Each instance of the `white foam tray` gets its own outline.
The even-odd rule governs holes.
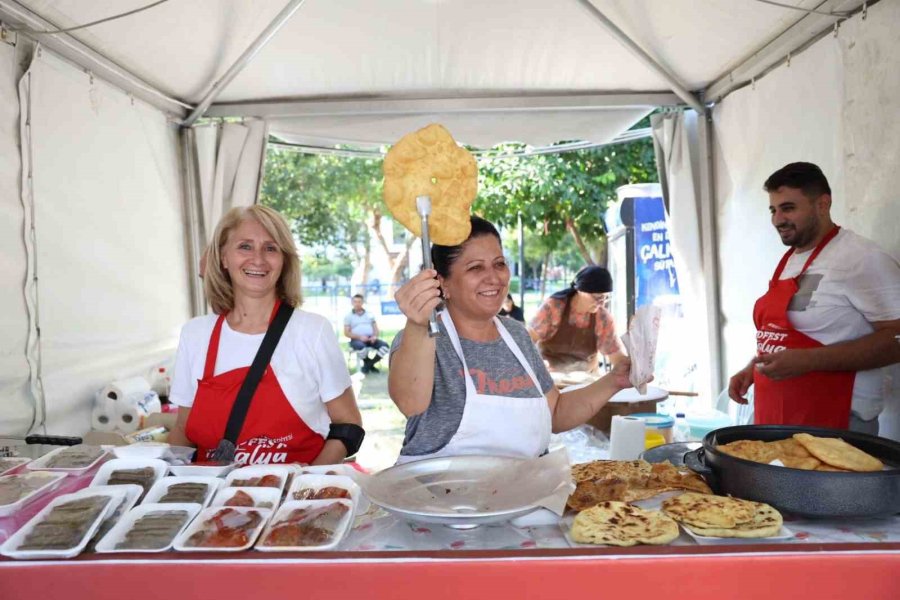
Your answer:
[[[53,457],[72,447],[59,447],[26,464],[26,469],[33,470],[42,470],[63,472],[68,474],[75,475],[81,474],[87,472],[107,457],[110,453],[106,449],[92,462],[88,465],[83,467],[73,468],[48,467],[46,466]]]
[[[149,490],[160,478],[162,478],[168,469],[168,464],[161,460],[157,459],[111,459],[102,465],[92,480],[90,486],[94,486],[107,485],[110,478],[113,472],[120,470],[138,469],[146,467],[150,467],[154,470],[154,475],[147,489]]]
[[[202,510],[184,531],[174,540],[173,547],[176,551],[195,552],[238,552],[246,550],[253,546],[272,514],[273,510],[245,507],[212,507]],[[187,540],[196,532],[209,527],[205,522],[221,511],[228,509],[243,513],[251,511],[258,512],[262,517],[261,522],[248,534],[248,541],[245,545],[237,547],[200,547],[186,545]]]
[[[225,477],[225,487],[231,487],[234,480],[245,480],[260,477],[267,475],[275,475],[279,477],[280,481],[280,487],[278,488],[282,493],[292,472],[291,467],[284,465],[255,465],[238,468],[232,471]],[[245,487],[253,487],[251,486],[242,486]]]
[[[344,499],[334,499],[330,500],[293,500],[284,502],[267,526],[255,550],[266,552],[288,552],[327,551],[336,549],[346,536],[353,520],[354,509],[351,501]],[[271,531],[295,509],[324,507],[334,503],[339,503],[348,507],[348,511],[343,517],[339,523],[330,542],[324,544],[308,546],[267,546],[266,541]]]
[[[31,462],[32,459],[25,457],[1,457],[0,461],[9,465],[6,469],[0,472],[0,476],[10,474],[21,466]]]
[[[316,491],[328,487],[337,487],[348,491],[353,505],[353,515],[364,512],[369,508],[369,502],[362,492],[361,488],[351,478],[341,475],[306,474],[304,475],[295,475],[285,496],[285,502],[297,500],[294,496],[295,492],[305,488],[310,488]]]
[[[222,506],[235,495],[238,491],[242,491],[249,495],[254,501],[254,507],[259,507],[259,503],[264,502],[271,503],[270,510],[275,510],[279,505],[281,501],[281,492],[275,488],[257,487],[222,487],[218,491],[209,506]]]
[[[33,500],[58,487],[62,481],[66,477],[66,473],[50,472],[40,472],[34,471],[0,477],[0,482],[9,480],[28,479],[40,479],[46,481],[41,486],[33,490],[24,496],[13,502],[8,504],[0,504],[0,517],[11,515],[15,513],[20,509]]]
[[[224,478],[239,465],[234,463],[223,465],[200,464],[172,465],[169,466],[169,474],[175,476],[204,476]]]
[[[173,485],[180,483],[201,483],[207,485],[207,489],[203,499],[199,504],[204,508],[208,506],[213,497],[223,484],[223,480],[217,477],[175,476],[166,476],[157,480],[148,492],[143,501],[144,504],[155,503],[159,503],[160,499],[165,496],[169,488]]]
[[[110,513],[116,504],[126,496],[126,490],[110,489],[98,489],[89,487],[70,494],[64,494],[54,499],[0,547],[0,554],[18,559],[43,558],[68,558],[76,556],[83,550],[102,522]],[[21,551],[17,550],[38,523],[42,522],[46,517],[56,506],[75,499],[98,495],[105,496],[109,498],[105,505],[75,546],[65,549],[25,550]],[[120,486],[111,486],[117,488]]]
[[[97,545],[95,550],[99,553],[154,553],[161,552],[171,549],[174,540],[190,525],[201,509],[201,505],[196,503],[145,503],[134,508],[125,515],[113,529],[109,531]],[[138,520],[148,514],[184,509],[188,514],[184,523],[166,544],[162,547],[150,549],[116,549],[118,544],[125,540],[127,534]]]

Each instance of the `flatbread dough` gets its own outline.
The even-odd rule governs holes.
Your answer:
[[[427,194],[431,199],[431,215],[429,219],[429,232],[431,241],[436,244],[450,246],[460,244],[466,240],[471,232],[470,207],[476,196],[478,175],[476,160],[467,150],[459,146],[448,131],[440,124],[431,124],[402,138],[388,151],[383,163],[384,182],[383,191],[384,201],[395,218],[415,235],[421,237],[421,219],[417,212],[416,197]]]
[[[657,511],[647,511],[623,502],[607,501],[581,512],[575,517],[570,533],[571,539],[577,543],[598,544],[606,544],[618,546],[632,546],[638,544],[667,544],[678,537],[679,531],[676,521]]]

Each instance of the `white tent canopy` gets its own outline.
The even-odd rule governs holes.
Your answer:
[[[150,0],[0,0],[0,214],[0,269],[8,285],[0,293],[0,434],[21,434],[33,427],[79,433],[89,424],[90,393],[111,378],[140,373],[176,346],[178,325],[197,311],[196,254],[218,210],[255,200],[261,134],[316,147],[343,143],[375,149],[428,122],[444,122],[461,142],[482,147],[509,140],[538,145],[576,139],[606,144],[659,106],[689,106],[704,112],[697,125],[687,145],[670,138],[669,147],[688,148],[692,158],[667,162],[667,181],[696,181],[670,189],[683,215],[697,214],[703,241],[690,268],[701,270],[708,320],[712,388],[750,354],[748,303],[768,276],[779,246],[769,226],[760,187],[765,175],[792,159],[819,162],[834,182],[838,218],[897,253],[899,244],[887,223],[897,221],[900,60],[900,0],[782,0],[809,13],[751,0],[305,0],[172,0],[122,18],[56,35],[33,32],[77,26],[142,7]],[[200,117],[244,117],[242,128],[209,123],[189,128]]]

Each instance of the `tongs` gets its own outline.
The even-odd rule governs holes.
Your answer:
[[[430,196],[426,195],[416,196],[416,204],[417,212],[421,219],[421,237],[423,261],[423,265],[425,269],[432,269],[429,228],[428,220],[431,213],[431,201]],[[429,317],[428,332],[429,337],[437,337],[440,333],[437,321],[437,313],[434,309]]]

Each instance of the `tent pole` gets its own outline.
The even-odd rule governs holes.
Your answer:
[[[186,252],[188,284],[192,318],[204,314],[205,299],[199,281],[199,255],[201,242],[198,229],[197,208],[199,204],[199,196],[196,153],[195,132],[190,128],[180,128],[179,132],[181,168],[183,189],[182,197],[183,201],[184,231],[184,240]]]
[[[43,35],[22,34],[100,78],[167,113],[181,118],[191,106],[168,95],[67,33]],[[25,28],[37,30],[54,30],[59,28],[56,24],[40,16],[33,11],[17,2],[0,0],[0,19],[14,31],[18,28]]]
[[[714,404],[719,392],[725,387],[725,381],[722,333],[722,319],[720,295],[719,256],[717,217],[717,207],[714,172],[713,122],[711,109],[707,109],[698,115],[699,175],[701,253],[704,267],[704,273],[707,314],[708,345],[710,358],[709,371],[710,383],[713,396],[710,401]]]
[[[186,127],[190,126],[205,113],[207,109],[224,87],[228,85],[255,56],[275,35],[279,30],[303,4],[306,0],[290,0],[285,7],[226,72],[213,86],[182,124]]]
[[[604,28],[646,65],[666,80],[671,90],[701,115],[704,113],[704,107],[695,95],[688,90],[679,80],[661,65],[626,34],[589,0],[578,0],[596,19],[600,21]]]

